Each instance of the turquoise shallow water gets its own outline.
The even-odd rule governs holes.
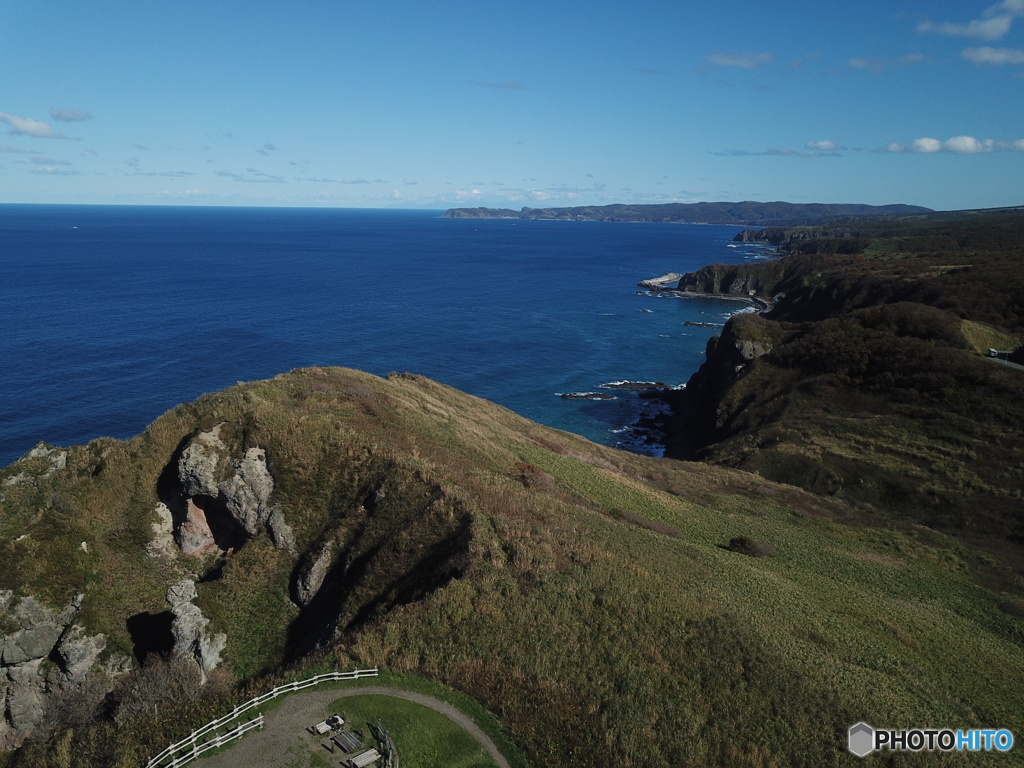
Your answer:
[[[685,321],[722,323],[739,306],[732,302],[659,298],[637,294],[636,282],[671,271],[685,272],[713,262],[736,262],[754,256],[729,244],[738,228],[700,225],[443,219],[438,211],[404,211],[0,205],[0,393],[0,466],[13,461],[40,440],[66,446],[102,436],[131,437],[172,406],[209,391],[308,365],[344,365],[383,375],[393,370],[420,373],[506,406],[530,418],[612,445],[622,438],[619,430],[636,417],[640,401],[626,393],[611,401],[569,401],[556,393],[592,390],[606,382],[625,379],[683,383],[700,364],[706,341],[718,329],[684,326]]]

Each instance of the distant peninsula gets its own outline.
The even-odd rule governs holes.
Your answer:
[[[452,208],[445,211],[444,218],[503,219],[633,222],[692,223],[762,227],[773,226],[807,226],[831,223],[855,217],[889,215],[897,216],[932,213],[932,208],[899,204],[879,206],[860,204],[797,204],[785,202],[744,202],[704,202],[688,204],[683,203],[591,206],[556,208],[524,208],[518,210],[495,208]]]

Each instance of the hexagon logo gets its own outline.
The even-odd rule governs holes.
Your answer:
[[[848,748],[850,752],[859,757],[864,757],[874,751],[874,728],[863,722],[859,722],[849,728],[848,735]]]

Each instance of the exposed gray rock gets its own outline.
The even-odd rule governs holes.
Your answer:
[[[83,680],[97,662],[100,654],[106,646],[106,639],[104,635],[99,634],[92,636],[87,635],[85,629],[78,625],[74,625],[64,632],[57,645],[56,650],[65,681],[73,683]]]
[[[747,339],[738,339],[735,343],[735,347],[740,356],[746,361],[750,361],[769,353],[772,349],[771,345],[760,342]]]
[[[29,628],[18,631],[5,637],[3,643],[2,657],[0,663],[6,666],[19,665],[46,657],[54,647],[62,632],[63,628],[55,624],[41,623]]]
[[[18,665],[46,657],[54,647],[65,627],[81,604],[81,595],[59,614],[48,608],[29,596],[23,597],[12,610],[13,594],[6,591],[0,605],[9,621],[20,628],[0,639],[0,664],[7,666]]]
[[[45,705],[42,679],[39,672],[40,659],[28,663],[7,668],[8,685],[7,708],[7,718],[13,730],[21,732],[29,731],[36,726],[42,717]]]
[[[167,561],[172,560],[177,554],[173,533],[174,529],[173,518],[170,508],[162,502],[157,504],[155,511],[158,520],[152,524],[153,539],[147,543],[146,552],[151,557]]]
[[[194,580],[185,579],[169,587],[166,598],[172,609],[180,605],[191,602],[197,597],[197,593]]]
[[[266,522],[269,515],[268,501],[274,487],[273,479],[267,466],[265,452],[260,448],[248,448],[242,460],[232,462],[235,473],[227,480],[220,484],[219,489],[221,495],[224,499],[228,510],[237,521],[243,526],[250,536],[254,536]]]
[[[23,456],[17,460],[16,464],[30,463],[30,467],[5,481],[5,485],[12,486],[29,483],[37,479],[48,478],[57,472],[66,469],[67,451],[50,446],[43,442],[41,442]]]
[[[219,437],[219,429],[215,427],[214,431],[200,433],[192,439],[183,451],[178,463],[178,475],[183,493],[187,498],[202,495],[217,498],[219,491],[217,485],[218,465],[223,455],[227,453],[227,447]]]
[[[0,613],[5,625],[18,627],[0,639],[0,749],[12,749],[18,746],[39,723],[51,694],[58,689],[84,679],[94,667],[106,643],[103,635],[87,636],[83,627],[71,625],[81,606],[85,595],[79,594],[61,611],[52,610],[30,596],[16,599],[11,591],[0,591]],[[46,665],[50,669],[49,680],[40,673],[44,660],[55,653],[60,667]]]
[[[286,522],[283,511],[280,506],[275,506],[271,511],[267,521],[267,527],[274,545],[277,549],[287,551],[293,554],[295,553],[295,541],[293,532]]]
[[[49,464],[49,468],[43,473],[42,477],[47,477],[66,468],[67,451],[50,446],[42,442],[40,442],[24,456],[18,461],[25,461],[35,459],[45,459]]]
[[[31,481],[31,477],[23,472],[21,472],[16,475],[10,477],[5,481],[5,485],[10,486],[14,486],[29,482]]]
[[[309,567],[300,572],[296,579],[294,591],[295,602],[302,607],[308,606],[319,590],[333,562],[336,550],[336,546],[333,541],[328,541],[323,546],[317,557]]]
[[[197,596],[194,582],[187,579],[173,585],[168,589],[167,600],[172,608],[172,632],[174,639],[173,653],[178,656],[195,660],[202,672],[204,683],[208,673],[218,665],[221,659],[220,655],[226,644],[227,636],[222,633],[211,636],[206,631],[209,621],[202,613],[201,609],[192,602]]]

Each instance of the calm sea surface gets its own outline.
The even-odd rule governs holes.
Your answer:
[[[443,219],[440,211],[406,211],[0,205],[0,466],[8,464],[41,440],[60,445],[83,443],[100,436],[130,437],[176,404],[244,380],[254,380],[308,365],[342,365],[382,375],[394,370],[419,373],[499,403],[538,421],[614,446],[643,403],[627,393],[610,402],[564,400],[556,393],[593,390],[603,383],[626,379],[684,383],[700,364],[707,339],[719,329],[684,326],[685,321],[721,323],[740,306],[732,302],[672,299],[637,295],[636,282],[671,271],[686,272],[712,262],[737,262],[754,256],[728,244],[737,227],[660,224]]]

